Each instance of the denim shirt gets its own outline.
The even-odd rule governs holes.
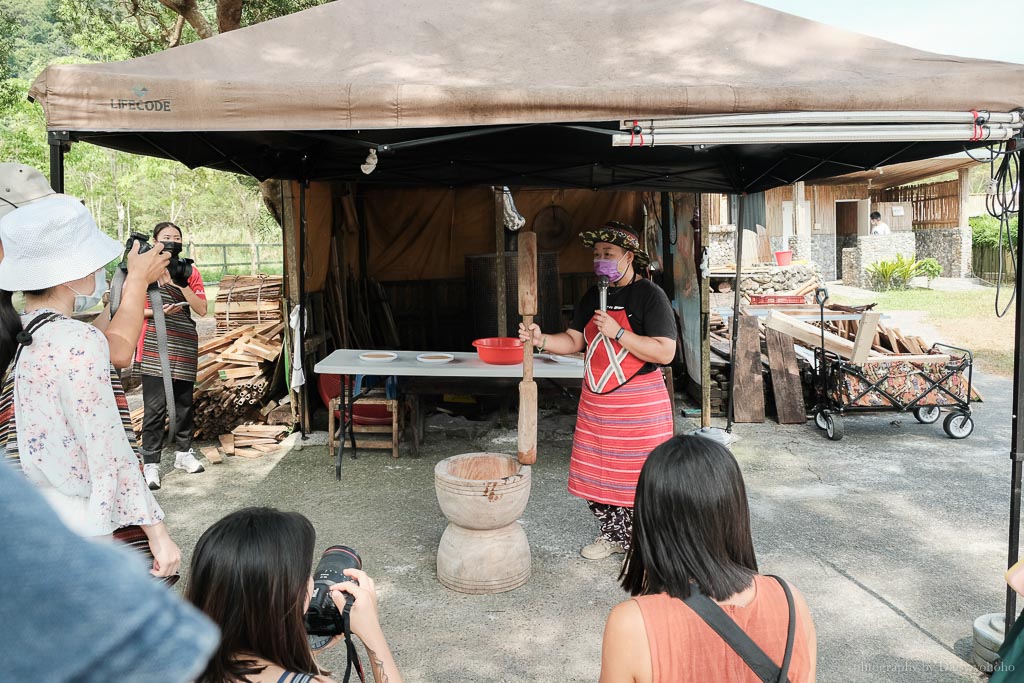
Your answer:
[[[0,464],[0,586],[0,622],[3,626],[0,650],[4,681],[66,681],[142,683],[176,683],[193,680],[202,672],[219,639],[218,628],[201,613],[151,577],[138,556],[111,544],[83,539],[65,527],[42,497],[10,464]]]

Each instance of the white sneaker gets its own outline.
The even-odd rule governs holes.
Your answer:
[[[158,490],[161,488],[161,484],[159,470],[159,464],[153,463],[146,463],[143,468],[145,480],[150,490]]]
[[[200,473],[204,471],[203,465],[195,458],[193,449],[190,448],[188,451],[175,451],[175,462],[174,467],[185,471],[189,473]]]
[[[606,558],[613,554],[621,554],[625,552],[621,545],[602,536],[598,536],[593,543],[586,546],[581,549],[580,553],[584,558],[593,560]]]

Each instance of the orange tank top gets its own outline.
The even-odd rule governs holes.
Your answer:
[[[728,681],[732,683],[761,683],[759,679],[732,648],[681,600],[663,593],[633,598],[640,607],[650,648],[654,683],[703,683],[709,681]],[[728,605],[720,606],[738,625],[777,665],[781,666],[788,632],[788,604],[783,589],[774,578],[755,575],[755,597],[747,607]],[[808,682],[810,662],[802,615],[798,611],[789,676],[790,683],[804,683]]]

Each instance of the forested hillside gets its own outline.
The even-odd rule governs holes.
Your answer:
[[[147,54],[318,4],[323,0],[0,0],[0,161],[18,161],[48,172],[48,154],[42,108],[25,99],[30,82],[49,64],[123,60]],[[131,230],[149,231],[156,222],[169,219],[181,224],[193,242],[248,244],[280,242],[280,230],[262,202],[259,185],[251,178],[202,169],[190,170],[176,162],[124,154],[80,142],[67,155],[66,192],[84,199],[104,231],[122,240]]]

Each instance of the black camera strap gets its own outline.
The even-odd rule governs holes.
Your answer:
[[[147,295],[152,309],[165,396],[165,403],[168,420],[168,429],[172,435],[176,428],[176,413],[169,357],[169,347],[161,292],[160,287],[152,283],[147,289]],[[121,265],[115,269],[110,286],[110,315],[112,319],[120,305],[121,295],[127,272],[127,256]]]
[[[780,668],[736,623],[719,605],[702,593],[696,584],[691,584],[691,594],[684,602],[714,630],[744,661],[763,683],[787,683],[794,642],[796,620],[794,600],[787,583],[777,576],[769,575],[781,585],[787,598],[789,617],[787,640],[782,664]]]
[[[352,636],[350,624],[350,614],[352,606],[354,602],[354,596],[347,594],[345,607],[342,613],[342,620],[344,624],[344,633],[347,652],[347,662],[344,676],[343,683],[348,683],[354,663],[358,677],[361,682],[365,683],[365,674],[358,655]]]

